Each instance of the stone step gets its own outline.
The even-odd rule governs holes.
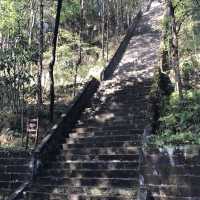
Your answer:
[[[176,167],[183,166],[200,166],[200,160],[198,155],[193,156],[189,157],[185,157],[182,155],[172,155],[170,158],[170,162],[168,166],[170,168],[172,165]],[[145,156],[146,158],[144,163],[145,165],[149,165],[151,163],[151,159],[153,159],[154,155],[149,154],[145,152],[146,155]],[[165,166],[164,162],[158,165],[161,166],[162,169],[164,165]]]
[[[118,196],[111,195],[113,196],[103,195],[104,196],[98,195],[89,196],[87,195],[79,195],[76,197],[74,197],[78,200],[130,200],[130,196],[126,196],[122,195],[123,196],[116,195]],[[73,195],[69,200],[73,200],[74,199]],[[136,197],[133,197],[134,200]]]
[[[138,171],[136,170],[90,170],[86,171],[85,169],[84,171],[72,170],[70,176],[72,178],[77,178],[75,177],[82,178],[114,178],[138,178]]]
[[[113,170],[108,170],[110,169],[104,170],[105,169],[99,170],[81,170],[77,169],[73,170],[66,170],[54,169],[50,169],[52,170],[48,170],[44,171],[40,177],[41,178],[47,178],[51,177],[62,178],[69,178],[67,177],[76,178],[134,178],[138,177],[138,171],[137,169],[133,169],[127,170],[129,169]]]
[[[7,165],[1,165],[0,163],[0,171],[2,174],[5,173],[29,173],[30,171],[29,165],[28,164],[26,165],[27,164],[22,165],[24,164],[20,165],[11,165],[13,164]]]
[[[22,151],[14,150],[16,151],[11,150],[13,151],[0,150],[0,158],[9,158],[7,157],[12,158],[17,158],[15,157],[20,158],[29,158],[31,156],[31,152],[27,151]]]
[[[123,89],[113,91],[113,90],[111,91],[105,90],[104,95],[107,95],[108,97],[113,96],[111,97],[116,96],[120,96],[118,97],[125,96],[130,97],[137,96],[137,95],[149,93],[149,92],[151,89],[151,87],[146,87],[142,86],[140,87],[133,87],[129,90]]]
[[[196,183],[196,185],[187,185],[183,184],[185,185],[162,185],[158,186],[150,185],[148,187],[153,194],[158,197],[161,193],[163,196],[170,197],[176,196],[178,198],[192,198],[199,197],[200,195],[200,190]]]
[[[133,82],[132,85],[127,85],[127,82],[131,83],[129,82],[131,81],[135,81],[133,79],[129,80],[120,80],[120,83],[116,83],[116,81],[113,86],[113,82],[111,85],[105,84],[107,85],[102,88],[99,88],[98,92],[99,91],[110,90],[112,91],[114,87],[115,91],[117,91],[132,92],[133,90],[134,89],[141,88],[139,89],[143,88],[147,88],[151,87],[151,86],[153,82],[151,81],[145,83],[143,82],[139,82],[141,83],[135,82],[135,83]],[[104,84],[103,82],[102,84]]]
[[[200,165],[173,165],[175,166],[170,165],[166,167],[167,166],[163,164],[159,164],[159,168],[157,173],[161,175],[160,176],[167,174],[170,174],[170,176],[182,176],[186,175],[190,176],[191,175],[196,176],[200,176]],[[150,175],[154,174],[155,171],[154,170],[150,165],[146,165],[141,167],[141,171],[143,174]]]
[[[118,98],[116,97],[104,97],[102,98],[102,102],[97,104],[98,105],[93,105],[89,108],[92,109],[94,109],[94,111],[98,111],[99,109],[108,108],[121,110],[131,108],[129,109],[134,109],[134,108],[142,105],[146,105],[147,106],[149,104],[150,100],[146,98],[141,98],[139,99],[133,95],[132,97],[127,96],[125,95],[121,101],[116,101],[112,99]],[[130,101],[130,102],[128,101],[129,99]],[[87,110],[86,111],[87,113]],[[89,112],[88,113],[89,115]]]
[[[63,194],[50,192],[52,191],[50,190],[46,192],[38,191],[32,191],[32,189],[28,190],[30,191],[26,191],[26,193],[24,195],[23,199],[20,200],[68,200],[68,196],[67,193]]]
[[[149,91],[143,91],[139,93],[134,93],[133,95],[129,96],[128,97],[125,93],[120,95],[118,94],[113,95],[109,97],[108,96],[103,99],[104,101],[104,105],[108,105],[110,103],[114,102],[118,102],[126,104],[130,104],[136,102],[136,103],[140,101],[142,102],[142,99],[148,99],[149,97]]]
[[[29,161],[29,159],[23,158],[12,158],[6,157],[8,158],[1,158],[0,156],[0,161],[1,165],[5,165],[3,166],[10,165],[23,165],[28,163]]]
[[[158,186],[162,184],[167,185],[165,186],[172,185],[176,185],[185,186],[185,187],[189,185],[196,185],[200,183],[200,176],[184,174],[185,175],[171,175],[166,173],[166,174],[162,176],[158,175],[146,175],[145,173],[144,178],[145,184],[152,184],[156,186],[156,185]]]
[[[72,170],[79,169],[85,169],[89,170],[91,169],[96,170],[101,169],[99,170],[106,169],[112,170],[121,169],[137,169],[138,167],[138,162],[134,161],[67,161],[63,162],[57,161],[59,162],[56,161],[52,162],[47,162],[45,166],[45,168],[64,169],[68,169]]]
[[[107,95],[102,95],[99,99],[100,101],[95,104],[95,101],[93,105],[99,106],[98,107],[103,105],[107,106],[109,105],[113,105],[114,102],[117,105],[123,105],[128,106],[128,105],[132,106],[135,102],[136,105],[141,103],[146,104],[149,102],[149,91],[141,91],[141,92],[129,94],[124,93],[124,94],[117,94]]]
[[[97,136],[95,137],[101,136],[105,136],[107,137],[115,135],[117,136],[118,135],[133,135],[137,137],[139,134],[139,136],[143,134],[144,130],[145,129],[136,129],[127,127],[126,129],[122,130],[116,130],[118,129],[112,130],[90,130],[88,133],[87,128],[79,128],[75,129],[75,133],[73,129],[72,134],[71,132],[70,137],[90,137]]]
[[[88,161],[92,160],[96,161],[105,160],[103,161],[116,160],[127,160],[125,161],[139,160],[139,155],[137,154],[120,154],[112,155],[106,154],[88,155],[71,154],[64,154],[63,152],[63,154],[56,156],[56,160],[62,161],[69,160],[73,160]]]
[[[90,127],[88,128],[92,127],[93,129],[93,127],[98,129],[99,128],[106,129],[107,127],[109,128],[113,126],[113,127],[118,126],[119,126],[120,123],[120,127],[126,126],[127,127],[131,127],[135,125],[136,124],[144,125],[145,124],[149,121],[145,119],[144,120],[144,116],[143,119],[132,119],[134,118],[127,120],[121,121],[121,120],[113,122],[113,119],[108,120],[104,122],[102,121],[101,123],[102,116],[99,117],[100,121],[99,122],[95,121],[97,122],[87,123],[89,122],[84,123],[84,122],[76,124],[75,128]]]
[[[49,176],[50,177],[41,178],[41,177],[37,179],[37,187],[42,188],[42,187],[47,189],[54,188],[59,187],[57,186],[66,187],[82,187],[91,186],[116,187],[127,188],[133,187],[138,185],[138,178],[75,178],[68,178]]]
[[[110,132],[113,131],[119,131],[136,130],[144,130],[144,129],[147,124],[143,124],[144,123],[140,124],[134,124],[130,126],[129,125],[127,129],[127,126],[123,125],[113,126],[108,126],[104,127],[100,126],[97,127],[93,126],[86,127],[84,126],[76,128],[73,129],[72,132],[81,133],[86,132],[84,133],[91,132],[97,132],[101,131],[102,132],[107,131],[105,132],[110,131]]]
[[[121,147],[122,148],[116,147],[112,147],[114,148],[109,147],[101,148],[92,148],[88,147],[86,148],[82,148],[84,149],[78,148],[74,148],[74,149],[72,148],[65,151],[63,152],[66,153],[75,154],[86,155],[91,154],[91,155],[95,154],[96,155],[101,154],[99,155],[104,154],[114,155],[119,154],[139,154],[139,151],[137,147],[130,147],[126,148],[125,146],[125,148]]]
[[[139,122],[144,122],[144,123],[148,121],[148,119],[144,117],[147,117],[142,115],[141,116],[136,114],[131,113],[128,115],[126,114],[123,116],[118,117],[113,114],[109,115],[102,116],[100,117],[97,115],[92,116],[92,120],[91,117],[91,116],[82,117],[81,120],[78,121],[76,125],[76,127],[89,126],[96,126],[94,127],[103,126],[108,126],[112,125],[114,126],[119,124],[130,125]],[[101,119],[105,117],[105,120],[103,120]]]
[[[128,115],[126,114],[132,113],[135,118],[141,118],[145,113],[146,115],[146,109],[148,109],[149,105],[149,103],[143,104],[134,104],[134,102],[132,101],[129,102],[129,106],[125,107],[125,106],[118,107],[112,106],[113,102],[113,100],[109,103],[103,104],[98,106],[94,106],[94,108],[91,108],[90,111],[88,111],[86,110],[83,114],[82,118],[80,119],[93,119],[88,117],[90,117],[99,115],[103,115],[111,116],[111,114],[116,114],[117,118],[118,117],[126,118]]]
[[[138,188],[139,187],[135,187],[134,189],[134,186],[130,188],[126,188],[112,187],[99,187],[92,186],[90,187],[71,187],[70,190],[70,194],[76,195],[75,194],[81,195],[85,195],[86,194],[90,196],[91,195],[103,195],[103,196],[107,195],[111,196],[115,195],[120,196],[127,196],[131,197],[136,196]]]
[[[193,197],[195,198],[189,197],[182,197],[172,196],[158,195],[155,194],[153,197],[154,200],[194,200],[192,199],[197,200],[199,200],[199,197]]]
[[[26,196],[26,200],[30,199],[39,200],[65,200],[63,199],[70,200],[130,200],[130,196],[120,195],[122,196],[118,195],[114,196],[115,195],[90,195],[70,194],[72,195],[63,194],[55,193],[57,194],[50,193],[38,192],[34,192],[30,191],[32,192],[27,192]]]
[[[7,181],[0,180],[0,189],[6,189],[13,190],[20,186],[23,182],[24,181],[15,180],[11,181],[13,180]]]
[[[139,104],[141,105],[136,105],[133,107],[129,107],[131,106],[124,108],[114,108],[106,106],[101,106],[101,108],[97,111],[95,112],[95,116],[102,115],[109,115],[114,114],[116,116],[125,117],[123,116],[130,114],[128,113],[133,114],[138,117],[146,116],[149,104]],[[133,103],[134,105],[134,102],[130,102]]]
[[[68,144],[85,143],[96,143],[103,142],[103,143],[109,140],[110,141],[140,141],[140,138],[135,136],[136,135],[120,135],[116,136],[112,135],[114,136],[106,136],[102,137],[104,136],[98,137],[99,136],[80,138],[70,138],[66,140]]]
[[[16,173],[12,172],[14,173],[0,173],[0,181],[8,181],[12,182],[16,180],[18,181],[22,181],[27,180],[30,176],[32,174],[28,173]]]
[[[122,122],[120,121],[113,123],[112,119],[108,120],[110,121],[104,122],[102,121],[90,124],[91,123],[87,123],[77,124],[76,125],[74,129],[81,128],[88,128],[88,130],[94,130],[92,129],[99,130],[97,129],[108,130],[112,130],[117,128],[122,129],[124,128],[122,127],[128,127],[132,128],[139,127],[146,125],[148,122],[148,120],[144,119],[144,116],[143,119],[137,120],[137,121],[132,118],[133,119],[128,121]],[[97,117],[101,120],[103,117],[104,116],[99,116]]]
[[[114,103],[112,102],[107,105],[107,106],[103,104],[94,106],[95,107],[90,108],[90,110],[85,110],[82,115],[81,118],[81,120],[85,121],[89,120],[88,123],[90,122],[94,122],[95,118],[95,116],[102,113],[103,114],[107,114],[107,118],[109,117],[113,119],[114,120],[118,121],[118,119],[121,119],[128,120],[133,118],[129,118],[132,116],[135,117],[132,119],[141,119],[142,118],[144,114],[141,112],[138,111],[140,111],[139,108],[144,108],[142,107],[148,108],[149,103],[145,104],[134,104],[134,102],[129,103],[129,106],[126,107],[124,106],[120,108],[116,106],[114,106],[118,103],[114,102]],[[115,118],[116,119],[112,118],[114,115],[114,111],[118,113],[119,113],[119,115],[115,115]],[[111,105],[114,104],[116,104],[115,105]],[[136,112],[137,110],[138,112]]]
[[[148,104],[150,100],[147,97],[147,96],[149,92],[145,91],[145,92],[134,94],[129,95],[124,93],[125,94],[119,95],[117,95],[115,94],[111,96],[106,96],[100,97],[100,101],[97,105],[98,107],[105,106],[109,107],[109,104],[111,107],[120,108],[126,108],[134,106],[144,104],[142,105]],[[144,95],[144,98],[139,97],[142,95]],[[130,104],[129,100],[131,100],[132,103]],[[120,99],[122,101],[117,101]]]
[[[99,143],[97,140],[97,143],[85,143],[69,144],[63,144],[63,149],[66,150],[72,148],[87,148],[88,146],[93,147],[97,147],[95,148],[100,147],[131,147],[140,146],[141,142],[141,140],[137,140],[139,141],[123,141],[125,142],[117,141],[107,141],[103,143]]]

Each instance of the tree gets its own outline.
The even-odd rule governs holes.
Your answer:
[[[102,17],[101,15],[102,21],[102,57],[104,60],[105,54],[105,3],[106,2],[102,1],[102,13],[101,11],[102,15],[101,13]]]
[[[175,8],[173,5],[172,0],[168,0],[167,7],[168,5],[170,21],[170,27],[169,25],[170,33],[169,46],[171,53],[170,51],[171,58],[170,58],[172,66],[174,70],[176,82],[176,89],[178,90],[180,98],[182,99],[183,97],[183,91],[181,76],[180,72],[179,59],[179,46],[178,33],[179,31],[177,27],[177,23],[175,13]]]
[[[54,102],[55,98],[54,85],[54,68],[56,52],[57,42],[59,27],[60,23],[60,19],[62,6],[62,0],[58,0],[57,3],[57,7],[55,23],[54,32],[52,43],[52,56],[51,61],[49,65],[49,69],[50,85],[50,105],[49,109],[50,115],[50,121],[53,122],[54,116]]]
[[[165,48],[168,49],[169,63],[171,66],[174,72],[175,76],[176,90],[178,91],[180,99],[184,98],[183,97],[183,85],[181,76],[180,63],[180,57],[179,38],[181,29],[183,25],[186,20],[192,13],[195,9],[194,7],[195,1],[193,0],[166,0],[166,9],[167,13],[165,17],[166,24],[164,36],[165,44]]]
[[[43,54],[44,48],[43,50],[44,42],[44,34],[43,36],[44,28],[44,24],[43,20],[44,16],[44,12],[43,7],[44,9],[43,0],[40,0],[40,23],[39,40],[39,58],[38,75],[38,103],[41,108],[42,101],[43,103],[42,96],[42,86],[41,81],[43,69]]]

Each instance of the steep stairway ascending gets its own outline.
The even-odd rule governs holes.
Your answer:
[[[149,82],[145,83],[147,87],[144,87],[144,83],[133,83],[132,86],[124,86],[120,89],[113,91],[113,87],[99,90],[102,98],[97,100],[91,107],[86,110],[81,119],[77,124],[70,136],[62,145],[59,152],[55,156],[47,165],[44,170],[32,186],[30,194],[27,193],[27,199],[55,199],[86,200],[95,199],[106,200],[110,199],[117,200],[135,199],[137,194],[138,186],[139,149],[141,136],[146,122],[146,113],[147,103],[146,98],[149,91]],[[110,94],[106,93],[110,90],[114,92]]]
[[[138,170],[139,166],[139,150],[141,143],[141,136],[144,128],[148,123],[148,96],[152,80],[153,66],[156,56],[156,51],[159,45],[159,38],[160,34],[155,25],[156,25],[161,14],[161,5],[155,2],[152,9],[144,16],[137,35],[132,38],[119,66],[112,79],[102,83],[91,104],[85,111],[68,138],[60,146],[52,155],[52,159],[47,162],[40,175],[29,188],[25,194],[24,199],[31,200],[62,200],[66,199],[71,200],[125,200],[136,199],[137,192],[139,184]]]

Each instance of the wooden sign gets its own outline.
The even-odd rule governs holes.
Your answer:
[[[37,143],[38,143],[38,134],[39,122],[38,118],[35,119],[29,119],[26,124],[26,149],[28,148],[29,144],[29,140],[31,139],[36,147]]]

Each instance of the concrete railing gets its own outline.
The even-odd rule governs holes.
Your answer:
[[[122,42],[121,42],[119,47],[113,57],[110,61],[106,68],[102,71],[101,76],[101,80],[107,80],[112,77],[113,74],[116,69],[116,68],[120,62],[128,45],[130,40],[134,33],[136,28],[139,21],[142,16],[142,12],[140,10],[134,19],[132,24],[129,28],[126,35],[125,36]]]

